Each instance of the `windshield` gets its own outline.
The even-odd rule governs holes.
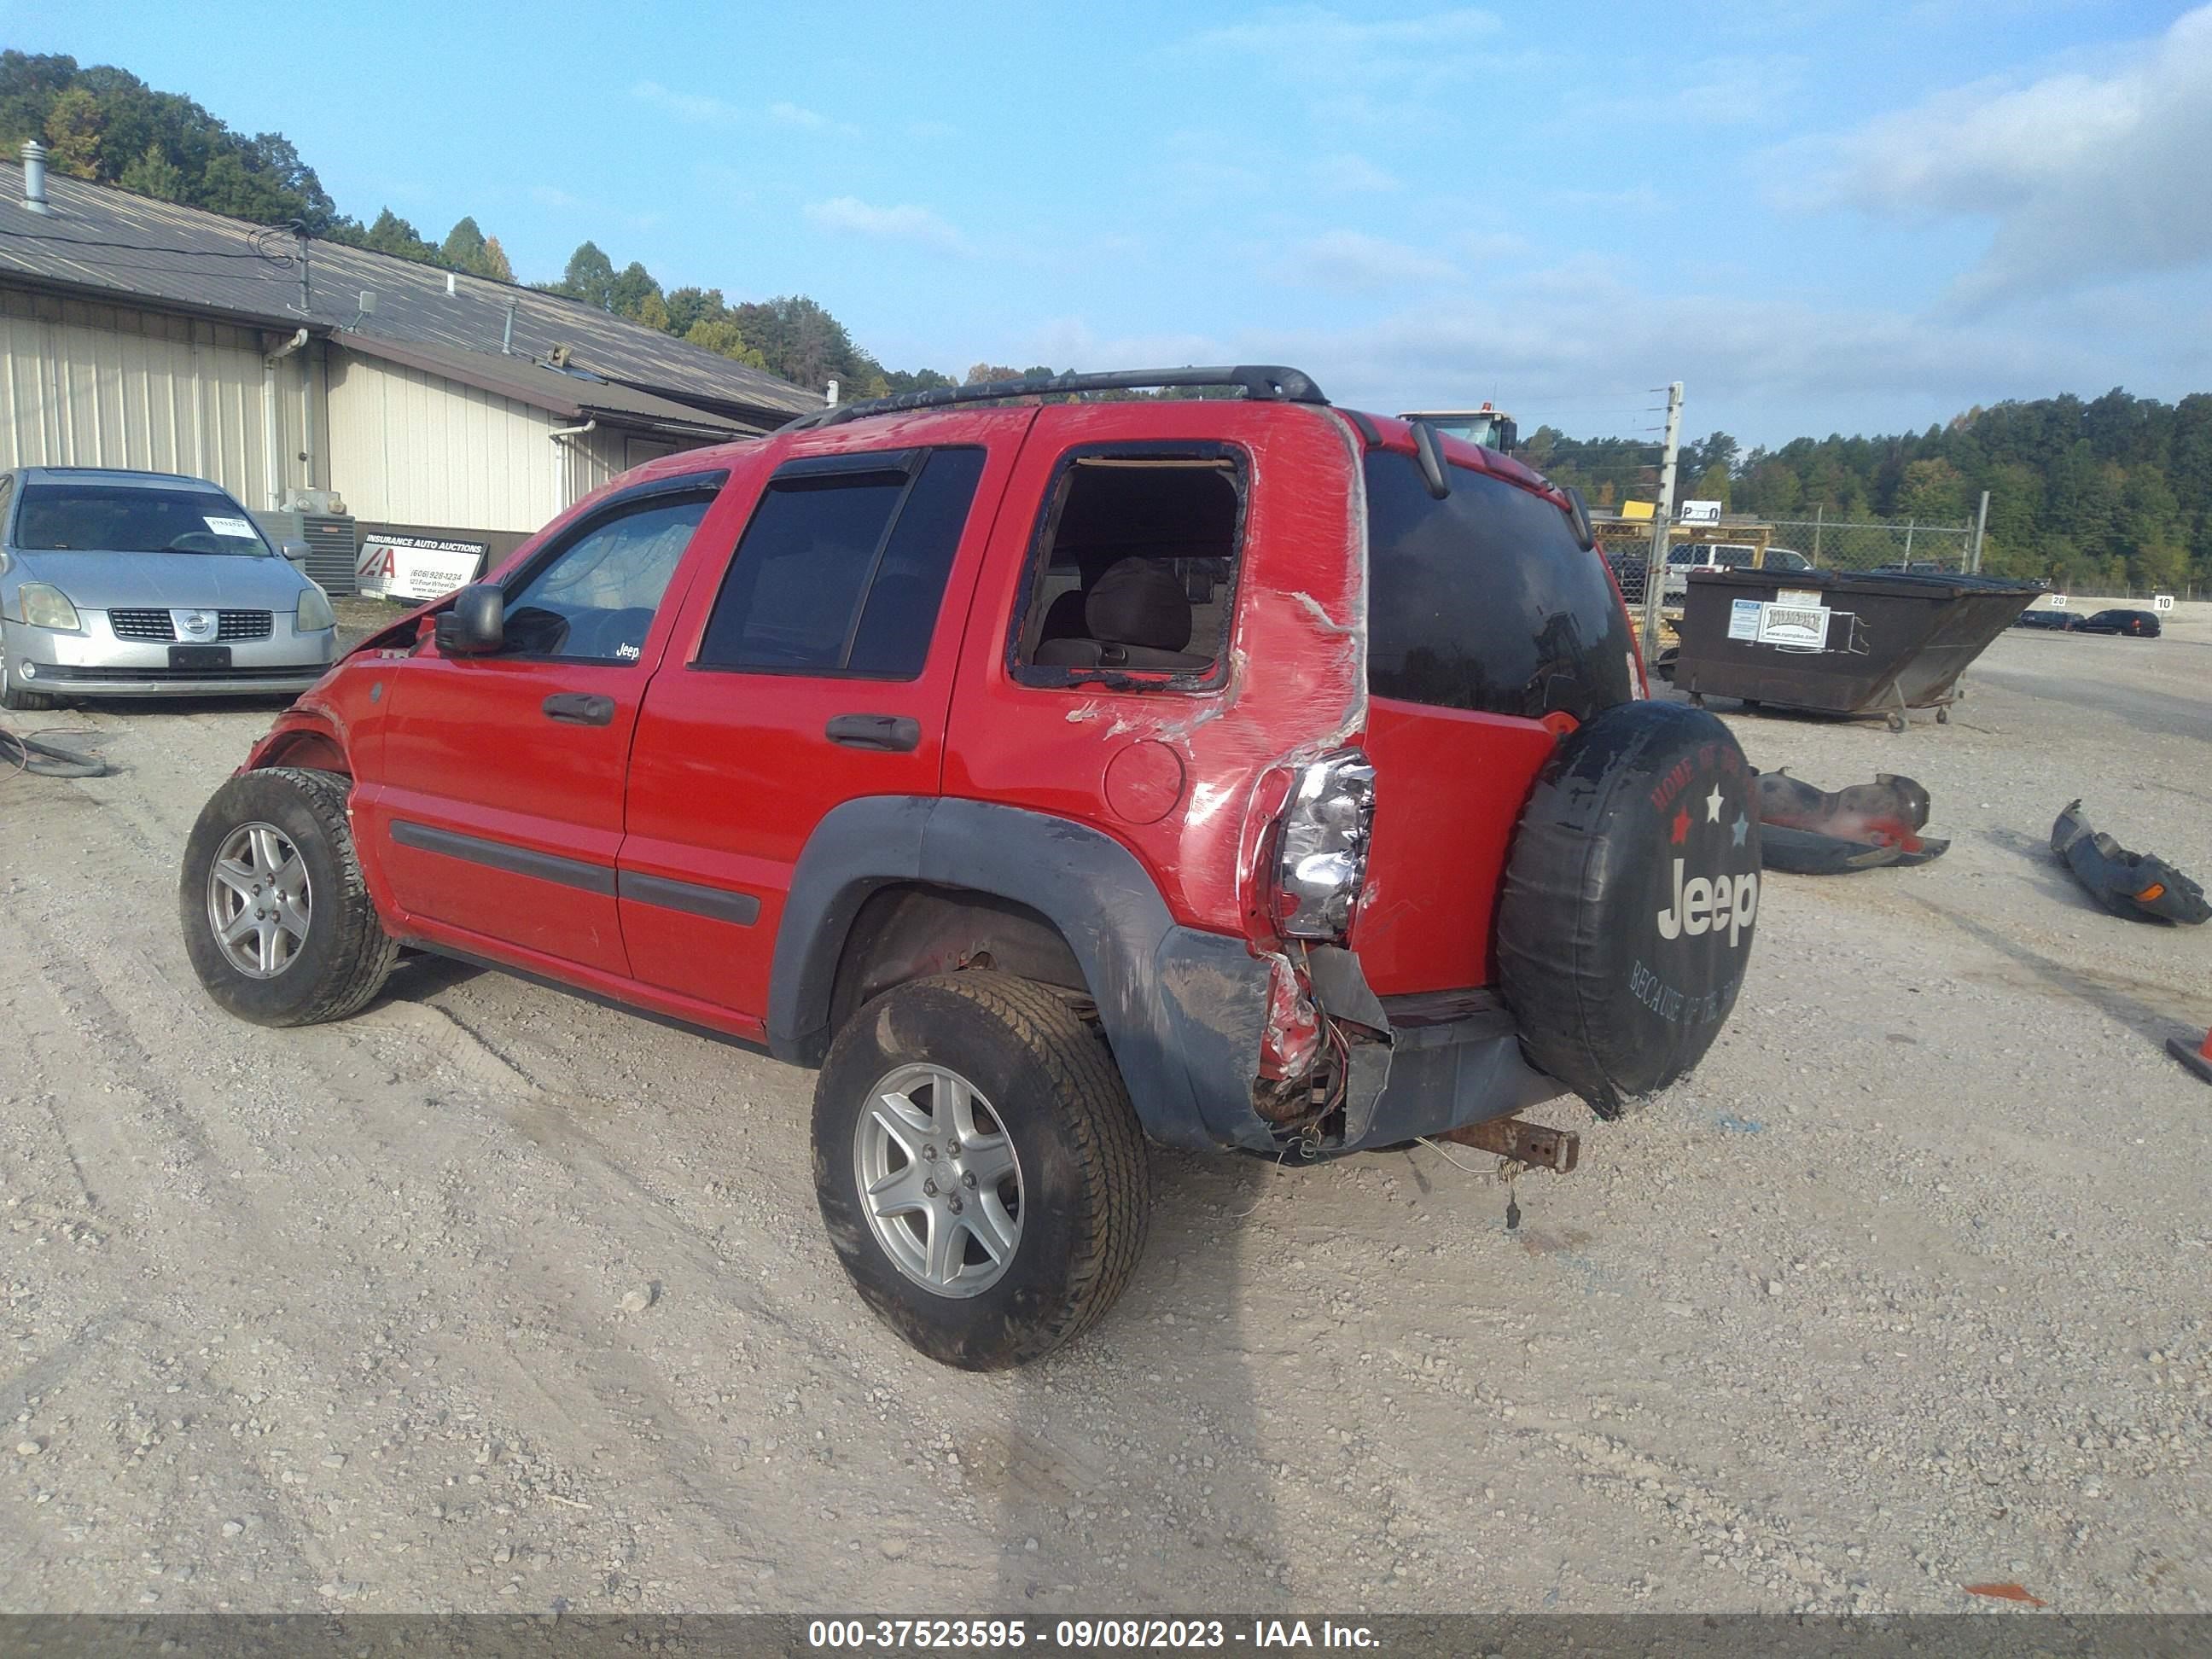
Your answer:
[[[127,553],[160,552],[270,556],[272,551],[250,518],[227,495],[212,490],[70,483],[37,483],[26,486],[16,520],[15,544],[24,550],[95,550]]]

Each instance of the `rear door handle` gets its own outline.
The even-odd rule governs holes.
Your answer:
[[[912,718],[874,714],[855,714],[834,716],[826,723],[825,734],[830,741],[848,747],[880,751],[908,752],[917,750],[921,734],[918,720]]]
[[[611,725],[615,711],[615,702],[611,696],[592,694],[568,693],[548,696],[543,702],[542,710],[548,718],[561,723],[582,726],[604,726]]]

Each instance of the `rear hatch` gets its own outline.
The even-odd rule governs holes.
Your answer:
[[[1557,500],[1508,476],[1526,471],[1452,444],[1449,495],[1433,497],[1412,453],[1391,447],[1370,448],[1364,460],[1368,521],[1369,725],[1364,747],[1376,769],[1376,811],[1365,885],[1350,938],[1371,988],[1384,996],[1473,988],[1495,982],[1493,918],[1513,832],[1537,775],[1563,732],[1637,694],[1638,672],[1629,622],[1600,554],[1583,549]]]

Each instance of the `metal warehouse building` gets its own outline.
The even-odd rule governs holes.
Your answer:
[[[386,535],[483,545],[495,558],[589,490],[644,459],[766,430],[820,404],[817,395],[655,331],[567,299],[66,179],[0,163],[0,464],[141,467],[209,477],[312,544],[311,569],[327,587],[350,592],[357,546]]]

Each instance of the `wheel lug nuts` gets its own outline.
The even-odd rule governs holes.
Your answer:
[[[939,1157],[938,1148],[933,1144],[924,1146],[923,1155],[925,1158],[933,1161]]]
[[[957,1138],[948,1140],[946,1150],[948,1156],[957,1157],[961,1150],[961,1145]]]
[[[933,1196],[937,1195],[939,1189],[938,1185],[934,1180],[929,1180],[925,1182],[923,1189],[926,1195]]]
[[[963,1185],[972,1190],[977,1187],[976,1176],[971,1172],[963,1173],[962,1179]]]
[[[961,1212],[963,1208],[963,1202],[957,1194],[949,1199],[948,1206],[951,1212],[957,1214]]]

